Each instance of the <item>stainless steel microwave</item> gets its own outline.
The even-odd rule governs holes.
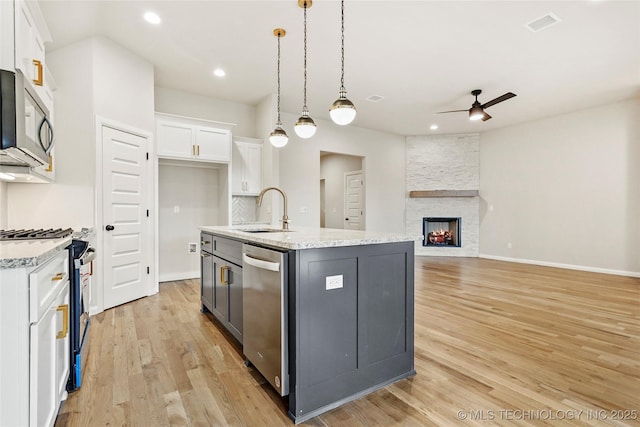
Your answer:
[[[0,166],[21,166],[36,167],[49,163],[49,156],[54,144],[54,133],[48,110],[37,94],[29,84],[25,84],[25,79],[21,71],[0,70],[0,110],[1,114],[0,125],[1,144],[0,155]]]

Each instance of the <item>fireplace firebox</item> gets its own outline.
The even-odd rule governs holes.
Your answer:
[[[449,217],[451,218],[441,217],[423,217],[423,246],[430,247],[461,247],[461,217]]]

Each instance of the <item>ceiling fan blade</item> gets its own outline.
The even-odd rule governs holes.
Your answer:
[[[517,95],[511,92],[508,92],[490,101],[489,101],[482,105],[483,110],[484,109],[509,99],[516,96]]]
[[[482,117],[482,121],[486,121],[492,118],[493,117],[488,114],[489,113],[484,112],[484,116]]]
[[[435,114],[451,113],[454,112],[467,112],[470,110],[466,109],[461,109],[463,110],[456,110],[444,111],[432,113]]]

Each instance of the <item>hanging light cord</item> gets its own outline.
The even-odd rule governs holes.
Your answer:
[[[304,6],[304,86],[303,93],[304,91],[304,96],[303,115],[306,111],[308,115],[307,100],[307,4],[305,1]]]
[[[282,35],[278,34],[277,53],[277,115],[277,125],[279,126],[281,125],[280,114],[280,40],[281,36]]]
[[[344,57],[345,59],[344,50],[344,0],[342,0],[341,3],[341,85],[340,92],[346,92],[344,85]]]

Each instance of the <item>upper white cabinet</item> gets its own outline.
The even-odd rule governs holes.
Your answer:
[[[247,138],[234,138],[233,145],[232,168],[232,195],[258,195],[262,189],[262,140]]]
[[[185,159],[201,161],[227,163],[231,161],[231,130],[217,127],[215,122],[161,114],[156,114],[156,126],[157,156],[163,158]]]
[[[15,0],[14,4],[15,64],[15,68],[22,71],[27,80],[35,89],[41,99],[47,104],[51,89],[46,77],[45,42],[52,41],[38,5],[36,1]],[[52,111],[53,105],[47,105]]]

